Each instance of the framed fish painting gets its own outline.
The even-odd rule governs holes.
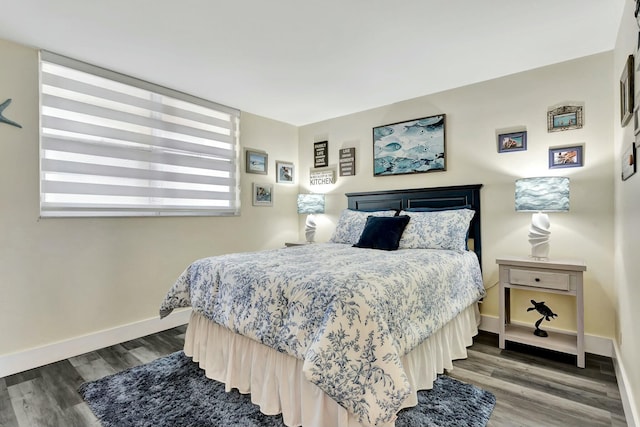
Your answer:
[[[433,116],[385,125],[373,128],[374,176],[382,176],[418,173],[446,170],[445,143],[445,114]]]

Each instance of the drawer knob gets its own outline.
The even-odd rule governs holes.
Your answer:
[[[540,282],[540,278],[535,277],[537,278],[533,279],[536,281],[534,282]]]

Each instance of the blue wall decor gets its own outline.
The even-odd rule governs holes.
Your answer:
[[[1,104],[0,105],[0,123],[4,123],[15,126],[19,128],[23,127],[19,124],[15,122],[4,117],[3,112],[8,106],[11,103],[12,99],[8,99]]]

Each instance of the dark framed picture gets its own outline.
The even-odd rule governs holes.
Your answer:
[[[523,151],[527,149],[527,131],[520,131],[522,132],[517,132],[502,134],[498,134],[498,152],[502,153],[505,152],[519,151]]]
[[[323,167],[328,166],[328,141],[314,142],[314,168]]]
[[[630,177],[636,173],[636,146],[634,141],[626,149],[622,156],[621,163],[621,177],[623,181],[627,180]]]
[[[638,135],[640,132],[640,109],[638,105],[636,105],[634,109],[633,117],[634,129],[634,135]],[[636,95],[639,96],[640,96],[640,95]]]
[[[581,167],[584,165],[583,150],[583,145],[578,145],[576,146],[549,148],[549,168]]]
[[[253,206],[273,206],[273,185],[271,184],[253,183],[253,189],[252,191],[253,195],[252,202]]]
[[[552,132],[579,129],[583,127],[583,106],[562,106],[560,107],[549,110],[547,115],[548,123],[548,132]]]
[[[294,181],[294,167],[293,163],[288,162],[276,161],[276,182],[281,183],[287,183],[292,184]]]
[[[265,152],[258,151],[247,149],[245,154],[246,156],[246,173],[263,174],[268,174],[268,154]]]
[[[620,79],[620,104],[621,124],[623,127],[628,124],[633,114],[634,108],[634,55],[629,55]]]
[[[385,125],[373,128],[374,176],[396,175],[440,171],[446,171],[445,132],[445,114],[432,116]]]
[[[356,174],[356,147],[351,147],[349,148],[343,148],[339,150],[339,174],[342,178],[342,176],[352,176]]]

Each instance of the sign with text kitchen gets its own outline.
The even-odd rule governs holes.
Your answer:
[[[356,174],[355,163],[355,148],[353,147],[351,148],[345,148],[339,150],[339,172],[340,176],[352,176]]]
[[[310,185],[323,185],[334,184],[335,180],[334,169],[318,171],[310,171]]]
[[[328,166],[328,141],[324,141],[320,142],[314,142],[314,166],[315,168]]]

